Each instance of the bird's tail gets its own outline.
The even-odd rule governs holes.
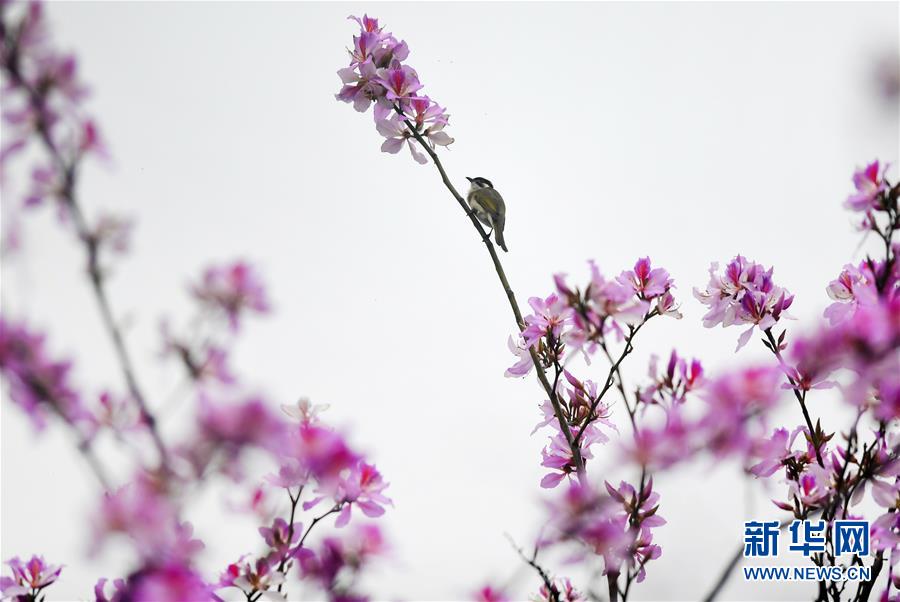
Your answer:
[[[505,220],[496,220],[494,226],[495,240],[497,244],[501,247],[504,252],[508,252],[504,239],[503,234],[503,230],[505,226]]]

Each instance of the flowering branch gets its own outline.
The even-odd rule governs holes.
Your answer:
[[[469,218],[485,245],[514,315],[519,332],[525,331],[525,322],[494,245],[484,228],[452,183],[435,151],[408,119],[398,105],[394,104],[393,108],[400,116],[409,133],[427,153],[434,163],[445,186]],[[542,364],[535,350],[531,347],[529,354],[540,383],[548,396],[553,407],[555,415],[564,436],[572,452],[574,462],[580,475],[584,475],[585,465],[578,443],[578,437],[573,435],[566,420],[555,389],[548,380]]]
[[[73,157],[66,159],[59,145],[51,137],[50,123],[53,118],[48,111],[49,104],[47,96],[53,86],[52,80],[44,82],[39,88],[27,80],[21,71],[19,37],[27,23],[23,20],[18,32],[8,31],[6,24],[2,24],[2,35],[4,48],[2,66],[13,87],[24,90],[30,110],[34,114],[37,137],[50,157],[61,180],[55,193],[61,204],[72,216],[78,237],[82,242],[86,251],[89,277],[94,295],[99,307],[104,326],[111,340],[127,386],[131,395],[137,404],[158,451],[163,469],[169,471],[167,451],[157,427],[155,418],[149,409],[137,381],[134,368],[120,329],[113,315],[99,262],[99,249],[101,238],[88,225],[76,196],[76,183],[78,167],[89,145],[97,145],[96,132],[90,122],[86,127],[86,140],[82,142]]]

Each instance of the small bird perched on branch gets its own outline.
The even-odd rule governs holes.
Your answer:
[[[505,224],[505,216],[506,210],[504,201],[499,192],[494,189],[492,183],[484,177],[467,178],[471,184],[467,197],[468,204],[480,222],[491,229],[494,234],[496,242],[504,252],[508,252],[503,235]]]

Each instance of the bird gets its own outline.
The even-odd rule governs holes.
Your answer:
[[[504,252],[508,252],[504,239],[505,216],[506,210],[505,203],[501,195],[493,186],[490,180],[482,177],[466,177],[471,186],[467,196],[467,202],[479,221],[486,226],[492,229],[496,242]]]

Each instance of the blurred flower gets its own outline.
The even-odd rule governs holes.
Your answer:
[[[351,508],[355,503],[366,516],[376,517],[383,515],[385,511],[383,505],[389,505],[393,502],[382,493],[390,485],[384,482],[383,477],[373,465],[361,461],[351,469],[349,475],[338,482],[335,501],[343,506],[335,525],[339,527],[345,526],[349,522],[351,515]]]
[[[82,404],[81,398],[69,382],[70,361],[51,361],[45,349],[45,336],[31,331],[22,324],[8,321],[5,317],[0,317],[0,371],[7,379],[11,400],[24,410],[39,431],[46,424],[46,413],[49,409],[69,423],[93,425],[94,419]]]
[[[276,554],[280,558],[286,554],[291,546],[297,543],[302,533],[302,523],[297,522],[290,525],[284,519],[279,517],[274,520],[271,527],[260,527],[259,532],[265,542]]]
[[[486,585],[475,592],[472,597],[474,602],[509,602],[509,599],[502,590],[491,585]]]
[[[129,576],[121,585],[117,582],[116,592],[108,602],[153,602],[181,600],[186,601],[210,601],[218,599],[213,592],[213,588],[195,571],[187,565],[175,562],[171,562],[162,564],[151,562]],[[106,598],[98,598],[98,602],[106,602]]]
[[[193,295],[205,305],[213,309],[222,311],[227,317],[233,330],[238,330],[242,316],[249,310],[260,314],[267,313],[270,309],[264,287],[256,271],[249,264],[239,261],[228,265],[211,267],[206,270],[200,283],[192,287]]]
[[[888,166],[882,166],[877,159],[857,171],[853,174],[853,181],[856,191],[847,198],[845,205],[848,209],[859,212],[866,212],[879,209],[881,195],[887,188],[884,182],[884,173]]]
[[[555,593],[551,592],[546,584],[541,585],[537,594],[530,599],[534,602],[587,602],[588,598],[576,589],[568,578],[563,578],[559,579],[555,579],[552,583]]]

